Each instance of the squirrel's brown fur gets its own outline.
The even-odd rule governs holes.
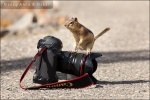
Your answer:
[[[75,50],[77,53],[78,49],[84,50],[88,51],[87,52],[88,55],[91,51],[93,47],[95,40],[101,36],[111,28],[107,28],[104,30],[94,38],[94,34],[87,28],[81,24],[79,23],[77,18],[73,18],[69,20],[65,23],[65,27],[71,31],[75,41]]]

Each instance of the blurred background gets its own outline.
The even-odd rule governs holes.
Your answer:
[[[70,31],[64,27],[64,22],[73,17],[77,17],[79,22],[88,28],[96,35],[100,32],[107,27],[110,27],[110,31],[105,34],[96,41],[93,48],[92,52],[101,52],[103,56],[100,60],[98,58],[99,66],[104,66],[99,68],[96,75],[99,79],[110,80],[130,80],[143,79],[148,80],[149,74],[149,26],[149,1],[53,1],[53,9],[43,9],[45,8],[37,9],[30,9],[26,8],[14,9],[1,9],[1,19],[0,23],[1,31],[1,58],[2,66],[1,70],[3,77],[2,78],[2,89],[4,92],[8,91],[3,88],[10,84],[6,84],[7,78],[3,76],[10,76],[14,77],[18,75],[20,76],[25,66],[30,60],[33,55],[37,52],[37,48],[36,48],[38,40],[48,35],[54,36],[62,40],[63,44],[63,50],[72,50],[73,46],[73,38]],[[141,87],[141,88],[145,87],[146,91],[143,95],[136,93],[135,98],[139,96],[147,98],[148,89],[147,91],[148,85]],[[9,97],[7,92],[7,96],[2,94],[5,97]],[[13,74],[9,73],[11,70]],[[119,71],[121,73],[115,73]],[[15,85],[17,83],[11,83]],[[131,73],[134,74],[132,77]],[[19,1],[24,2],[24,0]],[[127,95],[130,97],[132,95]],[[15,80],[18,81],[18,79]]]
[[[54,35],[54,34],[64,42],[64,50],[72,48],[72,43],[73,39],[69,30],[64,27],[65,21],[73,17],[78,17],[79,22],[91,30],[96,35],[101,32],[105,28],[110,26],[111,30],[97,41],[95,43],[93,50],[98,51],[117,51],[124,50],[122,51],[131,50],[144,49],[148,49],[149,39],[148,40],[149,30],[149,13],[148,9],[149,5],[147,1],[141,2],[143,1],[115,1],[117,2],[109,1],[93,1],[95,2],[87,1],[77,1],[79,2],[73,1],[53,1],[53,9],[46,9],[42,8],[38,9],[30,9],[26,8],[14,9],[1,9],[1,21],[0,23],[1,27],[1,31],[2,47],[5,44],[9,46],[3,48],[2,49],[2,59],[7,58],[10,52],[5,49],[4,48],[10,48],[12,45],[11,49],[17,49],[14,51],[22,53],[22,51],[18,51],[17,45],[21,48],[21,47],[25,47],[28,51],[29,44],[35,47],[31,48],[36,50],[36,44],[27,43],[27,39],[30,38],[32,42],[37,42],[39,38],[36,38],[39,34],[40,39],[47,35]],[[33,54],[31,52],[27,51],[23,55]],[[9,44],[13,42],[11,41],[15,41],[13,45]],[[99,50],[95,49],[99,46]],[[20,2],[25,2],[22,0],[20,0]],[[5,42],[2,41],[6,39]],[[34,36],[36,39],[33,39]]]

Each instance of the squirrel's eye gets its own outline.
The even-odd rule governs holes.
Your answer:
[[[73,23],[75,22],[70,22],[71,25],[75,24]]]

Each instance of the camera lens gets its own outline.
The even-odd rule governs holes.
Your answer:
[[[80,53],[73,53],[66,51],[61,51],[61,55],[59,59],[59,64],[61,65],[58,65],[57,70],[58,71],[65,73],[71,74],[76,76],[80,76],[84,74],[85,73],[92,74],[96,71],[97,67],[97,63],[95,59],[96,58],[92,56],[94,55],[88,56],[84,55],[86,54]]]
[[[79,55],[75,54],[71,53],[72,52],[65,51],[61,51],[61,55],[59,60],[59,64],[61,65],[58,65],[57,70],[61,72],[71,74],[77,76],[79,76],[80,69],[79,68],[82,57],[82,54],[77,54]]]

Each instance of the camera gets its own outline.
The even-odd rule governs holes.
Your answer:
[[[56,72],[60,72],[62,73],[69,74],[73,75],[77,77],[84,75],[86,73],[88,73],[89,76],[93,82],[94,83],[98,82],[97,81],[97,80],[93,75],[97,68],[97,63],[96,58],[103,56],[99,53],[92,53],[89,55],[87,55],[83,53],[79,53],[66,51],[62,51],[63,44],[62,44],[61,40],[55,37],[51,36],[47,36],[42,39],[39,40],[37,46],[38,49],[45,47],[48,49],[44,51],[36,61],[36,70],[33,76],[33,81],[34,83],[43,84],[47,84],[51,83],[58,82],[58,76]]]

